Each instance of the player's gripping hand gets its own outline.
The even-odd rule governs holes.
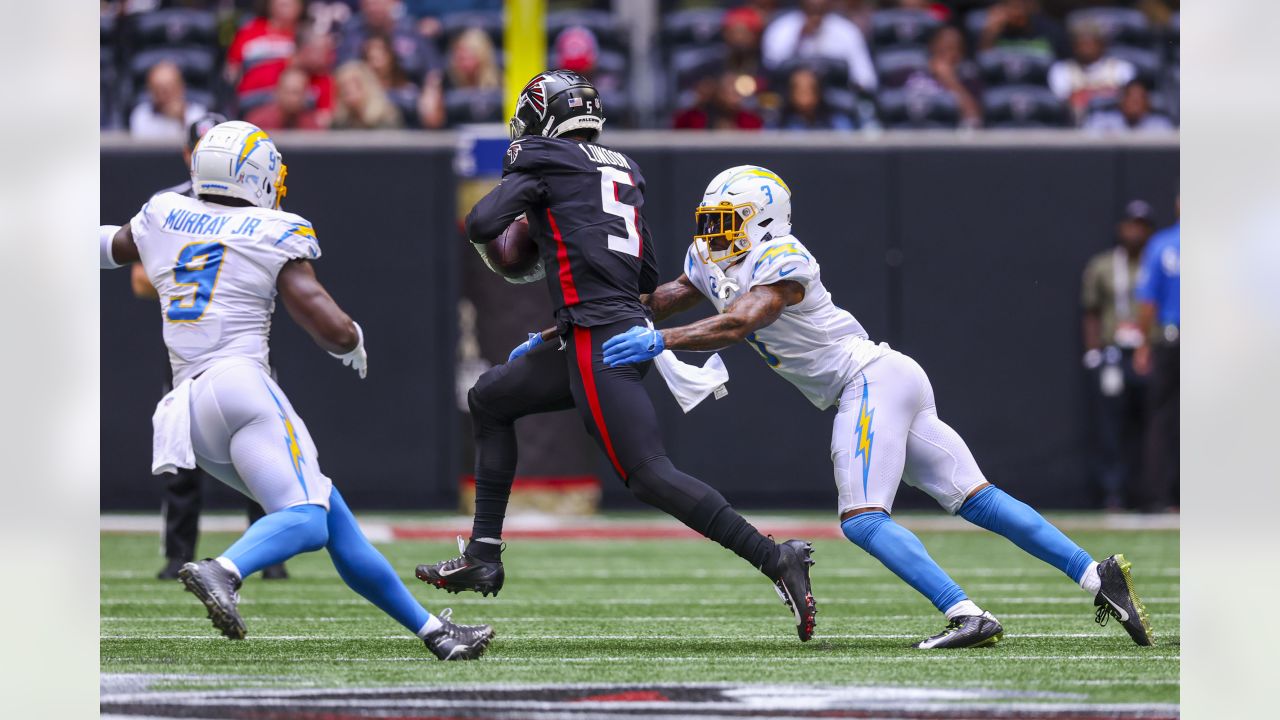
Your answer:
[[[351,367],[357,371],[361,380],[367,376],[367,353],[364,346],[363,332],[359,325],[353,321],[357,333],[358,341],[356,347],[344,354],[336,353],[328,353],[332,356],[342,361],[345,366]]]
[[[614,336],[606,341],[603,346],[605,364],[611,366],[641,363],[651,360],[663,352],[665,348],[662,333],[655,329],[639,326],[634,326],[625,332]]]
[[[527,353],[536,347],[544,343],[541,332],[536,333],[529,333],[528,340],[515,347],[508,356],[508,363],[516,359]]]

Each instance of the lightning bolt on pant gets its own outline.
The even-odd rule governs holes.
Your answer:
[[[831,452],[838,495],[838,512],[875,506],[890,512],[901,481],[930,494],[948,513],[956,514],[969,492],[986,481],[973,456],[961,437],[937,416],[932,387],[923,369],[912,358],[893,350],[865,366],[842,392],[833,428]]]
[[[195,379],[191,391],[191,425],[192,441],[198,465],[219,480],[257,501],[269,513],[302,504],[313,504],[328,509],[332,483],[320,470],[316,449],[309,432],[284,393],[263,367],[251,360],[231,359],[215,365]]]

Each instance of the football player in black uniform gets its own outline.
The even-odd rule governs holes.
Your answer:
[[[799,539],[776,543],[745,521],[714,488],[676,469],[666,455],[653,405],[641,381],[651,364],[608,367],[602,361],[602,342],[649,318],[639,296],[654,291],[658,277],[653,243],[642,213],[645,183],[636,163],[624,154],[595,144],[605,119],[595,87],[577,73],[559,70],[539,74],[522,89],[510,128],[512,142],[506,156],[502,182],[474,206],[466,221],[467,234],[479,252],[523,213],[539,249],[540,263],[545,275],[555,308],[556,328],[535,335],[513,352],[510,361],[485,373],[468,394],[476,442],[476,511],[471,540],[459,558],[416,568],[419,579],[450,591],[499,592],[504,578],[500,557],[502,524],[516,466],[515,420],[529,414],[576,408],[619,476],[637,498],[667,513],[744,558],[773,581],[780,596],[795,615],[800,640],[811,638],[816,610],[809,579],[812,545]]]

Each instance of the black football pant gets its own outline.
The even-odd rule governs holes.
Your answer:
[[[730,507],[719,491],[675,468],[667,456],[659,430],[656,411],[641,381],[652,363],[608,367],[602,362],[602,342],[642,322],[638,320],[626,320],[593,327],[569,326],[561,331],[567,345],[562,351],[554,341],[483,374],[468,394],[476,446],[476,512],[469,552],[492,559],[497,552],[493,545],[475,542],[475,538],[499,538],[517,462],[514,420],[530,414],[577,408],[588,431],[609,459],[612,466],[636,498],[671,515],[737,554],[776,580],[777,547]]]
[[[1148,422],[1144,474],[1144,483],[1141,506],[1142,510],[1158,512],[1180,503],[1180,470],[1179,461],[1180,439],[1180,352],[1178,342],[1158,344],[1152,348],[1151,371],[1148,389]]]

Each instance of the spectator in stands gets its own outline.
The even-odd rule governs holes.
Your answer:
[[[821,57],[846,63],[852,83],[864,91],[874,91],[878,80],[862,34],[852,22],[830,11],[831,0],[802,0],[800,9],[780,15],[770,24],[763,37],[763,55],[766,66],[774,70],[793,58]]]
[[[417,108],[420,92],[420,87],[408,79],[396,56],[392,51],[390,40],[386,35],[372,35],[365,40],[362,50],[362,58],[376,76],[382,88],[401,114],[403,123],[410,126],[417,124]]]
[[[825,101],[820,79],[811,68],[801,67],[793,71],[789,78],[788,91],[782,116],[778,124],[778,128],[790,130],[830,129],[841,130],[853,130],[855,126],[853,120],[846,114],[833,110]]]
[[[736,87],[736,76],[730,73],[706,74],[695,85],[695,101],[691,106],[677,112],[672,125],[677,129],[759,129],[764,126],[761,116],[744,107],[743,96]]]
[[[562,30],[555,39],[553,50],[553,66],[575,72],[590,80],[603,97],[621,88],[622,81],[616,74],[600,71],[598,65],[600,52],[597,37],[589,28],[582,26],[572,26]]]
[[[1117,109],[1100,111],[1090,114],[1086,119],[1083,127],[1088,130],[1103,132],[1122,132],[1135,131],[1139,132],[1172,130],[1174,127],[1169,117],[1151,112],[1149,92],[1145,84],[1139,80],[1132,80],[1125,85],[1121,93]]]
[[[448,114],[451,123],[502,122],[502,97],[500,83],[500,74],[496,51],[487,33],[477,28],[468,28],[455,38],[449,52],[449,63],[444,76],[445,98],[450,108]]]
[[[1049,72],[1048,80],[1050,89],[1060,98],[1067,102],[1075,115],[1077,125],[1085,116],[1090,102],[1096,99],[1111,99],[1116,97],[1120,88],[1135,78],[1135,67],[1123,59],[1106,56],[1106,41],[1100,28],[1093,24],[1083,24],[1075,29],[1072,34],[1074,54],[1072,58],[1055,62]]]
[[[257,105],[270,101],[280,75],[289,64],[295,53],[295,35],[303,10],[302,0],[266,0],[264,11],[237,32],[229,48],[224,71],[228,82],[235,86],[240,111],[245,112]]]
[[[1016,49],[1038,54],[1047,58],[1066,57],[1066,51],[1063,30],[1059,24],[1039,11],[1030,0],[1000,0],[988,10],[979,41],[979,50],[998,48]]]
[[[759,11],[750,7],[741,7],[728,10],[722,18],[722,35],[727,51],[725,62],[725,71],[736,75],[739,89],[744,96],[752,96],[767,89],[767,76],[763,66],[761,54],[761,41],[764,28],[764,21]]]
[[[351,60],[340,66],[335,75],[337,90],[337,102],[334,115],[333,127],[340,129],[372,129],[401,127],[403,123],[399,112],[386,95],[376,76],[368,65],[358,60]]]
[[[203,106],[187,101],[184,81],[177,65],[169,61],[161,61],[148,70],[146,83],[148,92],[147,99],[135,107],[130,116],[130,133],[136,137],[159,138],[182,138],[187,127],[208,112]]]
[[[908,77],[905,86],[912,92],[949,92],[955,99],[959,110],[962,126],[972,128],[981,126],[983,120],[980,99],[982,92],[982,84],[977,67],[966,58],[964,35],[954,26],[942,26],[930,37],[928,47],[929,55],[928,72],[915,71]]]
[[[413,79],[423,78],[427,72],[439,69],[442,64],[434,45],[417,31],[414,20],[403,12],[402,3],[397,0],[360,0],[360,12],[344,26],[343,35],[338,52],[338,61],[344,63],[360,56],[364,42],[373,34],[382,34],[390,39],[392,50],[407,76]]]
[[[458,35],[451,45],[446,78],[448,89],[469,89],[500,90],[500,69],[498,65],[496,51],[487,33],[477,28],[469,28]]]
[[[306,72],[297,67],[289,67],[280,75],[273,100],[255,108],[246,115],[245,120],[267,131],[287,129],[308,130],[322,130],[325,126],[321,123],[316,111],[309,107],[308,94],[308,77]]]
[[[306,73],[308,78],[307,96],[309,105],[315,111],[317,122],[323,127],[328,127],[331,121],[334,104],[334,83],[332,72],[335,54],[333,37],[313,26],[310,31],[300,34],[298,41],[298,51],[294,59],[294,65]]]
[[[1143,200],[1133,200],[1126,206],[1124,218],[1117,224],[1117,245],[1094,256],[1085,267],[1082,290],[1084,366],[1089,375],[1093,405],[1092,427],[1096,436],[1098,482],[1107,510],[1121,510],[1139,475],[1144,426],[1146,382],[1136,371],[1133,360],[1135,351],[1147,342],[1138,322],[1138,303],[1135,292],[1142,253],[1154,229],[1151,207]]]
[[[866,38],[872,34],[872,17],[877,9],[875,0],[833,0],[833,10],[853,23]]]

